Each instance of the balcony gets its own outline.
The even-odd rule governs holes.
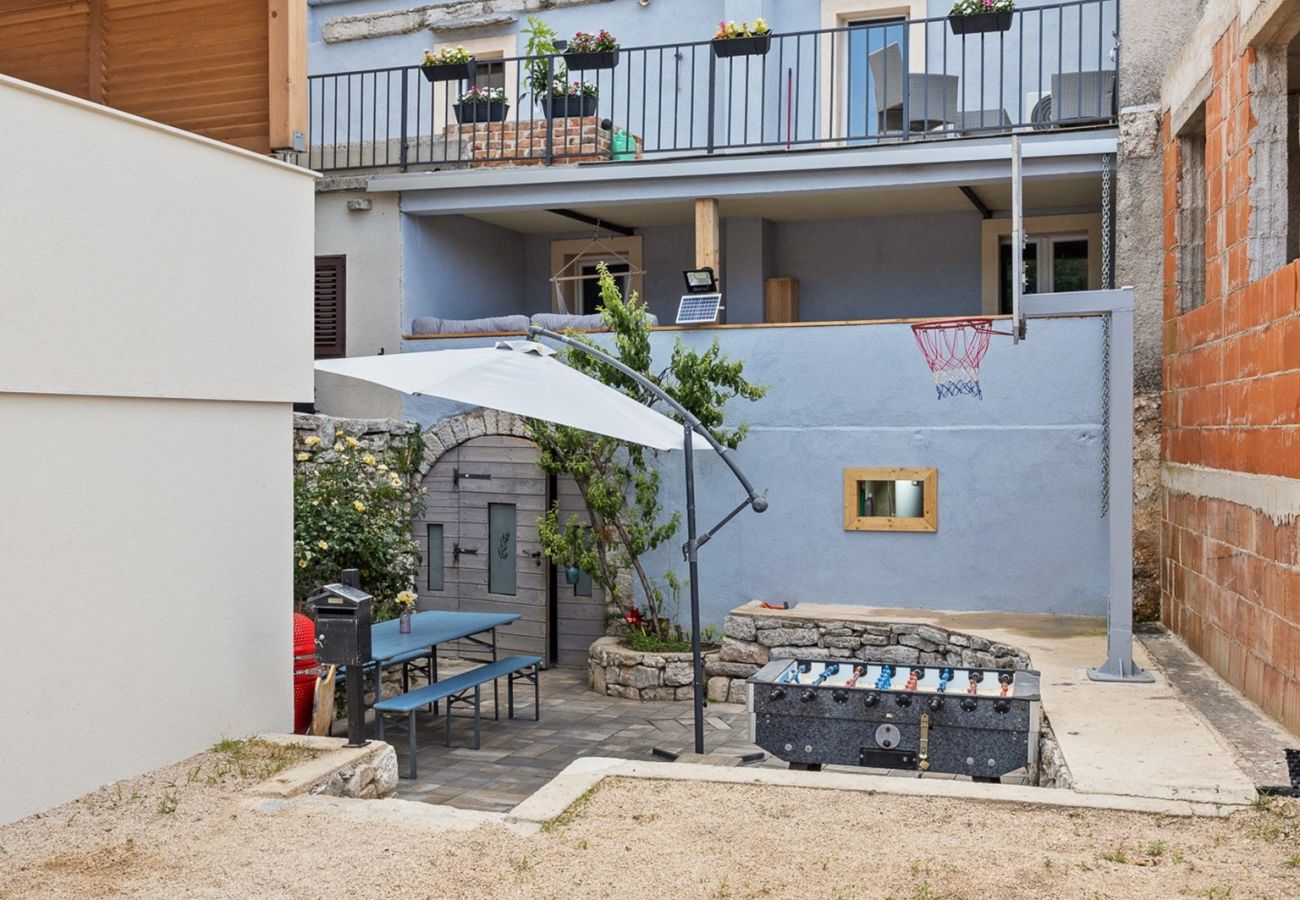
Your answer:
[[[310,148],[297,161],[319,171],[362,170],[398,171],[557,164],[840,149],[1007,134],[1095,128],[1114,124],[1117,106],[1118,0],[1076,0],[1014,11],[1008,30],[957,35],[946,17],[875,22],[823,30],[775,34],[754,54],[723,57],[712,40],[620,49],[614,67],[565,72],[563,56],[477,60],[455,81],[430,82],[418,65],[310,76]],[[593,97],[542,105],[529,93],[531,72],[588,84]],[[502,88],[505,104],[458,107],[457,99],[472,85]]]

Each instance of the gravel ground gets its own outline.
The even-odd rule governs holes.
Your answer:
[[[239,793],[256,779],[255,762],[242,774],[230,770],[228,755],[208,753],[140,779],[109,787],[48,813],[0,828],[0,897],[556,897],[892,897],[896,898],[1185,897],[1300,897],[1300,802],[1278,800],[1224,819],[1195,819],[789,788],[610,779],[539,833],[526,837],[495,824],[460,833],[399,826],[378,830],[291,806],[272,813],[249,811]]]

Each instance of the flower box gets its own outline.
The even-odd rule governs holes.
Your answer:
[[[492,101],[488,102],[466,103],[459,102],[452,105],[458,124],[469,124],[499,122],[505,121],[509,110],[509,104],[505,101]]]
[[[469,62],[429,64],[420,66],[421,70],[428,81],[433,82],[459,81],[472,79],[474,62],[472,58]]]
[[[765,55],[770,51],[772,33],[744,37],[724,38],[715,38],[712,42],[712,48],[715,55],[720,58],[728,58],[740,56]]]
[[[1013,21],[1014,13],[1009,12],[994,12],[969,15],[949,15],[948,20],[952,33],[956,35],[997,32],[1005,32],[1011,28]]]
[[[616,68],[619,61],[619,50],[610,51],[578,52],[568,52],[562,55],[568,70],[573,71],[581,71]]]
[[[598,98],[593,95],[585,95],[576,94],[563,96],[547,96],[542,103],[544,115],[548,118],[592,117],[596,111]]]

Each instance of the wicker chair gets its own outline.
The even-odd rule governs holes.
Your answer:
[[[868,61],[874,86],[879,129],[879,134],[896,133],[904,130],[905,90],[906,94],[907,128],[916,131],[925,131],[957,124],[959,76],[905,72],[900,44],[894,43],[868,55]]]
[[[1114,115],[1115,70],[1101,70],[1052,74],[1051,79],[1051,121],[1056,122],[1109,119]]]

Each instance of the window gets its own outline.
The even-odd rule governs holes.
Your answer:
[[[474,76],[474,85],[481,88],[485,87],[505,89],[506,83],[505,64],[502,60],[505,54],[499,50],[493,51],[480,51],[475,56],[476,64]]]
[[[488,571],[488,592],[496,594],[515,595],[517,591],[516,530],[516,508],[515,504],[489,503],[488,508],[489,554]]]
[[[867,531],[937,532],[937,468],[845,468],[844,473],[844,530]]]
[[[1178,312],[1186,312],[1200,307],[1206,300],[1206,140],[1204,104],[1178,133],[1180,167],[1178,175],[1176,220]]]
[[[580,273],[584,279],[580,282],[580,290],[576,292],[579,300],[570,312],[581,315],[597,313],[600,307],[600,289],[598,269],[600,262],[605,262],[623,297],[627,297],[630,268],[628,264],[612,260],[596,260],[588,261],[585,257],[580,264]]]
[[[571,314],[593,314],[599,309],[599,284],[596,273],[599,262],[608,265],[625,299],[634,291],[639,294],[643,289],[643,276],[638,274],[642,268],[642,240],[640,236],[605,238],[594,244],[592,240],[557,240],[551,242],[551,277],[559,276],[560,280],[547,285],[551,292],[552,313],[566,311]]]
[[[1082,291],[1089,289],[1089,243],[1087,235],[1054,235],[1028,238],[1024,250],[1025,279],[1024,294],[1053,292]],[[999,314],[1011,314],[1013,277],[1012,246],[1009,238],[1004,238],[999,244]]]
[[[1074,213],[1057,215],[1026,216],[1024,223],[1027,239],[1024,254],[1026,274],[1025,294],[1101,289],[1102,282],[1101,262],[1102,226],[1100,213]],[[981,313],[985,315],[1004,314],[1010,312],[1011,292],[1011,254],[1010,237],[1013,222],[1009,217],[991,217],[981,222]]]
[[[345,316],[346,274],[345,255],[317,256],[315,260],[314,305],[314,341],[316,358],[342,357],[346,354],[345,333]]]
[[[882,17],[848,22],[847,84],[844,102],[847,110],[847,138],[858,138],[876,135],[880,129],[877,95],[881,90],[893,94],[902,90],[901,85],[876,84],[871,71],[870,56],[894,45],[902,60],[907,58],[908,30],[905,17]]]
[[[444,587],[444,555],[445,551],[444,536],[444,530],[442,524],[426,524],[426,558],[427,576],[426,589],[430,591],[442,591]]]

